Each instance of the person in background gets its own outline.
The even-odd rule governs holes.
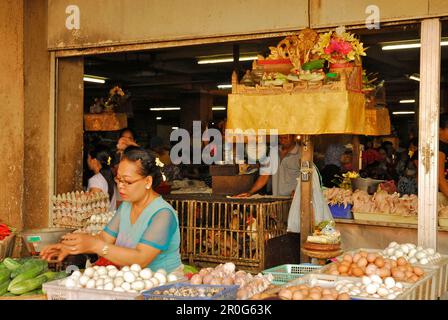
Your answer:
[[[341,158],[344,153],[346,149],[342,144],[332,144],[328,146],[325,154],[324,163],[325,165],[321,172],[322,176],[322,182],[324,186],[330,188],[339,186],[336,180],[336,176],[341,176]]]
[[[351,171],[353,171],[353,151],[351,150],[347,150],[342,154],[341,159],[341,172],[344,173]]]
[[[438,185],[439,189],[438,200],[439,205],[448,205],[448,183],[447,179],[448,175],[448,113],[441,113],[439,120],[439,151],[438,158],[439,156],[438,171]]]
[[[130,128],[125,128],[121,130],[119,135],[119,139],[117,143],[117,153],[121,158],[121,155],[127,147],[132,146],[138,146],[137,142],[136,141],[136,136],[134,131]]]
[[[99,145],[93,147],[88,151],[87,164],[90,170],[94,172],[94,176],[91,177],[88,181],[88,186],[87,188],[89,192],[102,192],[109,195],[110,204],[109,211],[113,211],[116,209],[117,193],[116,187],[114,181],[114,176],[111,168],[112,160],[112,154],[106,146]]]
[[[371,165],[375,162],[379,161],[383,158],[382,157],[378,150],[375,149],[373,145],[373,141],[369,140],[366,144],[366,149],[362,154],[363,169],[364,168],[365,168],[370,165]]]
[[[163,164],[167,166],[172,164],[172,162],[170,156],[169,148],[168,148],[164,145],[162,137],[156,136],[150,139],[149,147],[150,151],[154,153],[159,159]]]
[[[112,219],[102,232],[94,236],[89,234],[77,233],[66,234],[60,243],[47,246],[41,251],[40,256],[47,261],[55,257],[61,262],[69,255],[92,253],[96,254],[113,264],[120,267],[138,264],[143,268],[149,267],[153,270],[165,269],[168,274],[174,271],[178,274],[182,274],[183,267],[180,255],[180,236],[179,223],[176,211],[158,194],[153,190],[162,180],[160,168],[156,165],[156,161],[146,150],[136,147],[129,147],[124,152],[120,162],[116,181],[120,194],[124,201]]]

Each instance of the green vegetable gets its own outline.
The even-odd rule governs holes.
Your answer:
[[[47,282],[55,280],[58,280],[64,278],[68,276],[66,272],[62,271],[63,272],[58,272],[48,271],[48,272],[41,274],[47,277]]]
[[[3,262],[3,263],[10,271],[14,271],[21,267],[21,264],[15,260],[11,258],[5,258]]]
[[[47,268],[48,264],[40,263],[36,263],[40,261],[41,260],[37,260],[32,266],[32,267],[21,273],[14,278],[11,282],[8,288],[8,290],[14,293],[11,289],[13,287],[17,284],[18,284],[26,280],[32,279],[34,278],[43,272],[46,271],[46,266]],[[43,279],[47,279],[44,275]]]
[[[321,59],[322,60],[318,60],[310,61],[302,65],[302,69],[306,71],[308,70],[312,71],[310,70],[322,69],[324,66],[325,60]]]
[[[48,267],[48,262],[43,260],[37,259],[29,259],[17,269],[11,273],[11,278],[15,278],[16,277],[20,274],[25,272],[33,268],[34,266],[39,265],[43,265],[44,267],[44,272]]]
[[[26,296],[39,295],[43,294],[42,289],[38,289],[31,291],[21,294],[21,296]]]
[[[19,282],[14,284],[8,288],[10,292],[19,295],[41,288],[42,284],[46,282],[47,281],[47,277],[43,275],[40,275],[40,276],[22,281]]]
[[[15,297],[16,295],[12,293],[8,292],[0,296],[5,297]]]
[[[0,284],[1,284],[10,279],[10,277],[11,271],[7,269],[4,269],[0,270]]]
[[[1,284],[0,285],[0,296],[1,296],[6,293],[8,292],[8,288],[10,281],[7,281]]]

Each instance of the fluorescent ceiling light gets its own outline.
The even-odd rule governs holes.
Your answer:
[[[172,127],[173,130],[175,130],[179,129],[179,127]]]
[[[415,111],[397,111],[392,113],[394,114],[392,115],[406,115],[415,114]]]
[[[222,111],[226,110],[226,107],[212,107],[212,110],[215,111]]]
[[[400,100],[399,102],[400,104],[415,103],[415,100],[413,99],[409,99],[407,100]]]
[[[83,78],[84,81],[87,82],[99,83],[104,84],[107,78],[98,76],[88,75],[84,75]]]
[[[221,84],[217,86],[219,90],[220,89],[230,89],[232,88],[232,84]]]
[[[418,74],[414,74],[410,76],[409,75],[409,79],[417,81],[420,81],[420,78]]]
[[[172,111],[181,110],[181,108],[179,107],[153,107],[149,109],[151,110],[149,111]]]
[[[220,57],[222,58],[216,57],[218,58],[205,58],[199,59],[197,63],[200,64],[205,64],[224,63],[233,62],[233,57]],[[258,59],[259,58],[255,55],[251,56],[241,56],[239,59],[239,61],[250,61]]]
[[[156,120],[162,120],[162,117],[156,117]]]
[[[391,43],[384,43],[381,49],[385,51],[394,50],[411,49],[416,48],[420,48],[422,44],[420,44],[417,39],[416,41],[399,42]],[[440,44],[442,46],[448,46],[448,39],[444,38],[443,38]]]

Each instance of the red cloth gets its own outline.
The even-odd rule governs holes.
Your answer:
[[[362,153],[362,158],[363,164],[364,166],[369,165],[375,162],[376,161],[381,161],[383,157],[382,156],[377,150],[373,149],[368,149]]]
[[[118,266],[113,264],[112,262],[111,262],[105,258],[104,257],[100,257],[95,263],[94,265],[97,266],[104,266],[113,265],[117,267],[118,269]]]

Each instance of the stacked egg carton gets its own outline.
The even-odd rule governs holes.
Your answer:
[[[113,217],[115,213],[113,212],[109,212],[105,213],[97,214],[91,216],[87,221],[85,228],[81,230],[81,231],[95,235],[96,234],[97,234],[104,229]]]
[[[101,192],[96,193],[80,191],[75,192],[61,194],[52,197],[52,212],[53,224],[55,227],[70,228],[85,228],[90,217],[94,215],[104,214],[108,212],[109,206],[109,198],[107,194]]]

